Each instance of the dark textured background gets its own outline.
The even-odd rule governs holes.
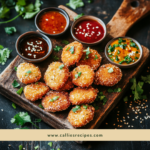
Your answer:
[[[137,116],[134,112],[129,108],[130,102],[126,103],[122,99],[116,107],[108,116],[100,127],[100,129],[115,129],[113,128],[121,129],[127,129],[129,124],[134,129],[150,129],[150,119],[144,119],[141,124],[139,119],[131,120]],[[12,50],[11,55],[7,62],[4,66],[0,65],[0,74],[15,57],[17,55],[15,49],[15,42],[18,36],[23,33],[27,31],[32,31],[36,30],[34,23],[34,19],[27,20],[23,20],[21,16],[13,22],[6,24],[0,25],[0,44]],[[54,142],[53,148],[61,148],[61,150],[100,150],[98,149],[107,150],[150,150],[150,142],[90,142],[80,145],[74,142]],[[74,11],[78,13],[83,13],[89,15],[94,15],[100,18],[107,24],[121,4],[122,0],[93,0],[93,3],[89,4],[86,0],[84,0],[85,6]],[[17,106],[16,111],[12,106],[12,102],[4,97],[0,95],[0,129],[12,129],[18,127],[15,125],[10,123],[11,118],[17,113],[21,111],[27,111]],[[137,40],[143,45],[150,48],[150,15],[135,24],[132,28],[131,28],[127,34],[127,36],[133,37]],[[46,142],[0,142],[0,150],[18,150],[18,145],[22,144],[26,150],[34,150],[34,146],[40,145],[40,150],[48,150],[51,148],[47,145],[48,141]],[[50,7],[56,7],[61,4],[64,5],[69,1],[67,0],[43,0],[43,4],[41,8]],[[15,26],[17,30],[16,34],[11,35],[7,35],[3,29],[7,26]],[[149,91],[150,85],[145,83],[144,88],[144,92],[148,98],[148,102],[144,105],[149,105],[150,94]],[[36,124],[42,129],[51,129],[53,128],[43,122]],[[117,122],[117,118],[122,121],[123,116],[127,117],[127,112],[130,113],[129,118],[126,119],[128,123],[128,126],[121,122]],[[150,110],[148,106],[147,109],[142,109],[140,117],[144,118],[144,117]],[[142,74],[143,75],[149,74],[148,63]],[[126,96],[131,95],[131,90],[126,92]],[[33,121],[37,118],[29,113]],[[16,15],[15,11],[11,13],[11,18]],[[137,106],[137,104],[133,102],[132,106]],[[33,128],[34,127],[27,124],[28,127]],[[133,97],[129,98],[132,102]],[[140,76],[139,79],[140,81]]]

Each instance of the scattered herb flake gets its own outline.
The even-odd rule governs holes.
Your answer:
[[[17,67],[15,65],[14,70],[17,71]]]
[[[53,102],[57,100],[59,97],[60,96],[55,96],[55,97],[49,100],[49,102]]]
[[[75,77],[76,79],[81,76],[82,72],[78,72],[76,75],[75,73]]]
[[[75,113],[78,109],[79,111],[81,109],[79,105],[77,105],[71,110]]]
[[[98,59],[98,56],[96,54],[94,60]]]
[[[36,150],[40,147],[38,145],[33,148]]]
[[[69,50],[71,53],[72,54],[74,54],[74,46],[72,46]]]
[[[128,101],[128,97],[126,97],[128,96],[124,97],[123,101],[124,99],[124,102],[127,102]]]
[[[141,78],[145,83],[149,83],[150,85],[150,75],[146,75],[148,76],[143,77],[145,76],[141,76]]]
[[[59,68],[61,71],[64,67],[64,64],[63,64],[59,66]]]
[[[19,150],[23,150],[23,146],[21,145],[19,145]]]
[[[53,59],[54,61],[58,61],[59,59],[59,57],[55,55],[53,55]]]
[[[11,51],[7,48],[2,48],[2,47],[1,45],[0,52],[0,64],[5,65],[6,62],[10,55]]]
[[[87,109],[89,107],[87,105],[83,105],[83,108]]]
[[[51,147],[54,145],[52,144],[54,143],[50,142],[47,144]]]
[[[68,47],[67,46],[66,51],[68,51],[70,47]]]
[[[6,27],[4,28],[6,33],[10,35],[11,34],[12,34],[17,31],[15,27]]]
[[[35,121],[33,121],[38,123],[41,122],[41,119],[35,119]]]
[[[114,92],[113,89],[109,88],[107,91],[110,93]]]
[[[68,6],[72,8],[73,9],[74,9],[84,6],[84,4],[82,0],[70,0],[69,3],[65,4]]]
[[[43,104],[39,104],[39,107],[43,109],[45,108],[41,105]]]
[[[113,72],[113,68],[109,67],[111,68],[108,68],[108,73],[112,73]]]
[[[19,95],[21,95],[23,91],[23,87],[20,88],[20,89],[15,92]]]
[[[16,108],[16,107],[15,103],[12,103],[12,106],[15,110]]]
[[[62,50],[62,46],[57,46],[56,44],[55,48],[52,49],[56,52],[60,52],[58,51]]]
[[[14,88],[16,88],[20,86],[20,85],[15,79],[12,84]]]

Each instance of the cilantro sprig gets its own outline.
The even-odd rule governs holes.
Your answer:
[[[11,34],[12,34],[17,31],[15,27],[6,27],[4,28],[6,33],[10,35]]]
[[[20,85],[15,79],[12,84],[14,88],[16,88],[20,86]]]
[[[78,105],[77,105],[71,110],[75,113],[78,109],[79,110],[82,108]]]
[[[60,46],[56,45],[55,48],[52,49],[56,52],[60,52],[58,51],[62,50],[62,46]]]
[[[23,87],[20,88],[20,89],[15,92],[19,95],[21,95],[23,91]]]
[[[145,76],[141,76],[141,78],[145,83],[149,83],[150,85],[150,75],[146,75],[148,76],[143,77]]]
[[[62,43],[66,45],[69,44],[69,41],[65,40],[62,40]]]
[[[113,90],[114,89],[110,88],[107,90],[109,93],[116,92],[121,92],[123,90],[121,88],[117,88]]]

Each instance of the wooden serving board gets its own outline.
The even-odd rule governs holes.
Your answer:
[[[0,74],[0,93],[15,103],[33,114],[39,118],[40,118],[45,122],[55,128],[62,129],[66,128],[71,129],[73,128],[67,120],[67,116],[69,111],[70,111],[71,107],[65,111],[54,113],[49,113],[38,107],[41,102],[41,99],[36,102],[31,102],[25,98],[24,93],[20,96],[16,94],[17,89],[12,87],[12,83],[16,78],[18,81],[14,67],[17,66],[24,61],[18,56],[17,56],[4,71]],[[104,47],[109,40],[115,37],[124,36],[131,26],[137,21],[147,14],[150,10],[150,1],[144,0],[139,0],[139,6],[135,8],[131,7],[130,0],[124,0],[122,4],[114,16],[111,20],[107,25],[107,35],[105,39],[102,43],[97,46],[92,48],[97,50],[104,49]],[[143,50],[143,56],[141,61],[136,67],[129,69],[122,69],[123,73],[123,78],[114,88],[120,87],[123,90],[119,93],[115,93],[111,94],[107,92],[108,87],[97,86],[98,89],[104,93],[108,100],[104,107],[100,101],[99,105],[99,109],[95,113],[94,119],[88,124],[82,128],[91,129],[98,128],[104,119],[110,112],[115,106],[118,102],[123,96],[128,88],[129,83],[129,79],[140,74],[140,73],[147,62],[149,58],[149,51],[146,47],[142,46]],[[58,39],[51,38],[53,46],[60,45],[64,47],[65,45],[60,42],[65,39],[72,43],[73,40],[69,31],[64,35]],[[49,64],[54,60],[50,57],[42,63],[37,64],[42,72],[42,81],[43,79],[43,75],[47,68]],[[64,6],[58,6],[64,10],[69,14],[71,22],[73,19],[77,14]],[[100,52],[101,56],[103,57],[102,64],[108,63],[108,62],[104,54],[104,52]],[[57,55],[60,59],[61,51],[57,53],[53,51],[52,55]],[[20,85],[24,87],[26,85],[22,84]]]

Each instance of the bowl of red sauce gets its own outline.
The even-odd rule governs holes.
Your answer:
[[[27,62],[38,63],[42,61],[43,61],[49,57],[52,52],[52,43],[50,39],[45,35],[35,31],[29,31],[19,36],[16,42],[16,50],[19,56],[23,59],[27,61]]]
[[[69,27],[70,23],[70,19],[68,14],[67,13],[67,12],[60,8],[53,7],[49,7],[44,9],[43,9],[36,15],[35,20],[35,25],[38,30],[42,33],[50,36],[59,36],[65,33],[66,31]]]
[[[74,40],[78,41],[84,44],[91,45],[96,45],[98,44],[105,38],[107,30],[106,32],[106,26],[104,22],[100,19],[94,16],[84,15],[86,16],[83,16],[78,19],[72,24],[71,29],[71,34]]]

